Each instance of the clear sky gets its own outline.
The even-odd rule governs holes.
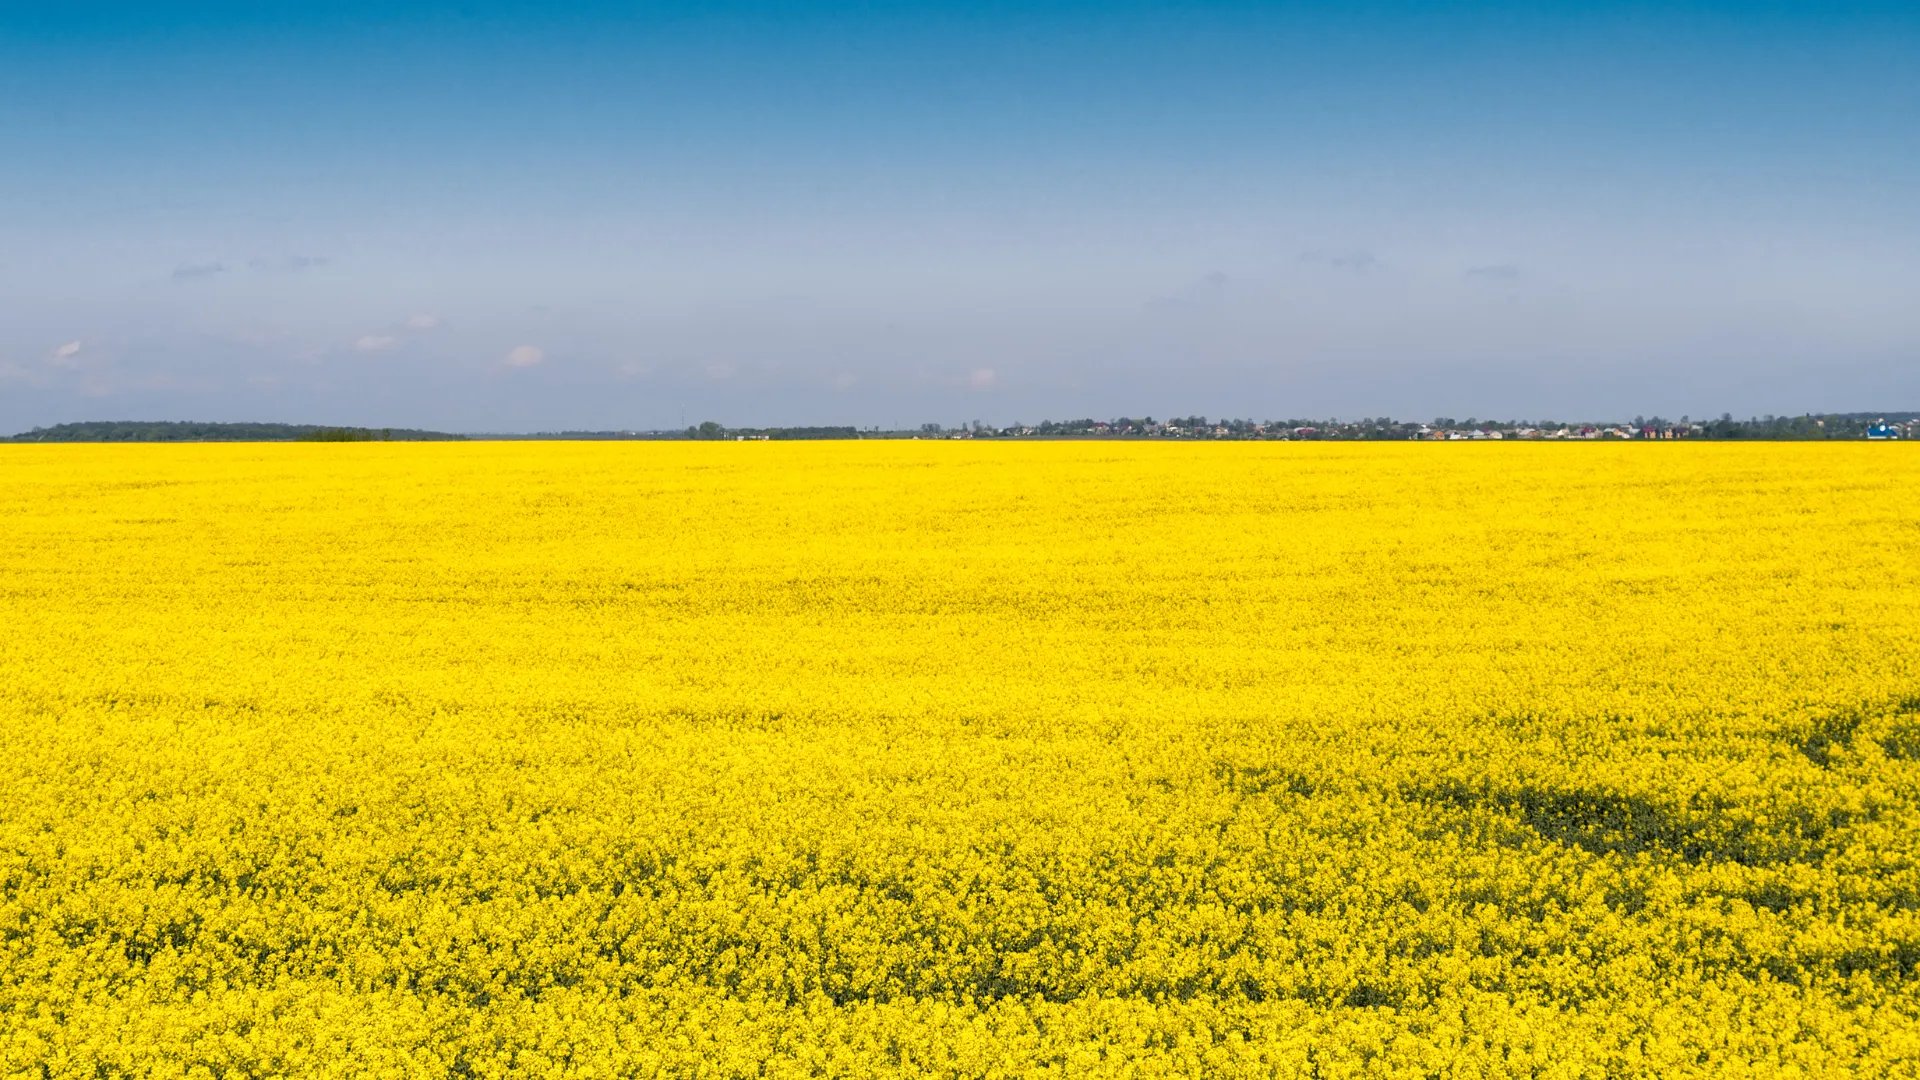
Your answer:
[[[0,433],[73,419],[255,419],[481,430],[659,427],[695,422],[912,425],[1090,415],[1584,417],[1920,408],[1920,4],[867,3],[787,4],[32,2],[0,0]]]

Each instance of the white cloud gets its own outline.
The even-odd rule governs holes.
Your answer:
[[[429,313],[417,313],[404,319],[362,336],[353,342],[353,348],[362,352],[375,352],[388,350],[400,345],[406,340],[432,331],[442,325],[439,316]]]
[[[533,367],[542,364],[546,358],[544,352],[541,348],[531,345],[519,345],[509,351],[504,359],[506,366],[520,369]]]
[[[81,366],[81,353],[83,349],[81,342],[67,342],[46,356],[46,361],[55,367],[67,367],[67,369],[76,369]]]
[[[990,368],[976,368],[968,375],[967,384],[971,390],[984,391],[993,389],[997,384],[998,377],[996,371]]]

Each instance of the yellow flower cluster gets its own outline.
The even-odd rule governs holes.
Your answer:
[[[0,1071],[27,1076],[956,1076],[1539,1077],[1916,1075],[1920,1053],[1920,457],[1901,445],[850,444],[371,444],[0,448]]]

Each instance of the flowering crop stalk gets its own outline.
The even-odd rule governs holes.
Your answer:
[[[1920,1056],[1920,457],[1903,445],[480,443],[0,447],[0,1073],[63,1076],[1539,1076],[1912,1075]]]

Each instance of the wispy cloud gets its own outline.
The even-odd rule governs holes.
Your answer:
[[[280,256],[258,256],[248,259],[242,264],[231,264],[225,260],[215,259],[177,264],[169,275],[173,281],[182,283],[207,280],[242,268],[255,274],[295,274],[327,266],[331,261],[328,257],[300,254]]]
[[[56,347],[51,354],[52,360],[57,366],[70,366],[82,352],[84,347],[82,340],[73,340]]]
[[[328,257],[299,254],[292,254],[283,256],[263,256],[249,259],[248,268],[257,272],[288,272],[295,273],[327,266],[331,261]]]
[[[1297,258],[1300,262],[1342,272],[1361,274],[1373,272],[1385,268],[1385,263],[1372,253],[1364,250],[1331,250],[1317,249],[1301,253]]]
[[[977,392],[984,392],[994,389],[998,383],[998,375],[994,369],[982,367],[972,370],[967,377],[968,388]]]
[[[1464,271],[1464,276],[1469,279],[1491,282],[1512,282],[1520,280],[1523,276],[1523,271],[1519,266],[1512,264],[1496,264],[1472,267]]]
[[[418,313],[361,336],[353,342],[353,349],[362,352],[379,352],[395,348],[408,340],[428,333],[441,326],[441,319],[436,315],[429,313]]]
[[[506,354],[503,362],[507,367],[515,369],[525,369],[541,365],[546,359],[544,350],[537,346],[524,344],[515,347]]]
[[[1224,272],[1215,270],[1167,295],[1154,298],[1150,303],[1152,307],[1164,309],[1182,309],[1211,304],[1225,297],[1232,283],[1231,278]]]

